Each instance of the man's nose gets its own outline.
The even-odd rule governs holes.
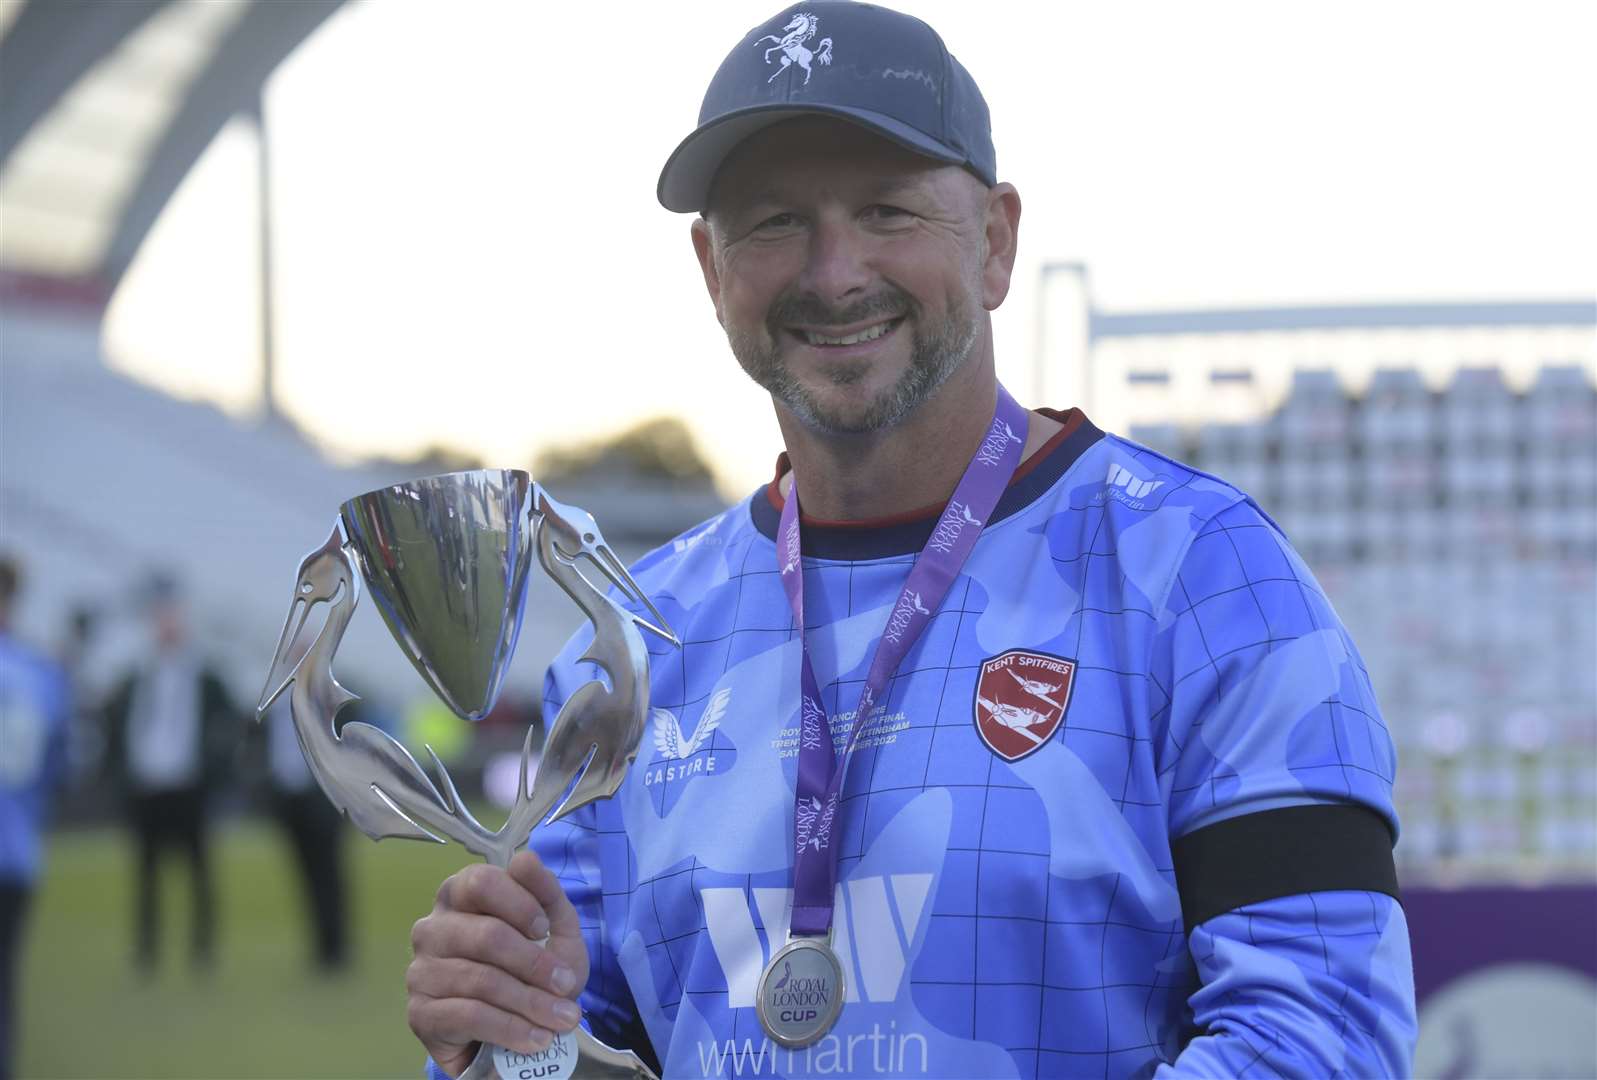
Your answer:
[[[840,301],[855,293],[868,290],[875,276],[871,266],[871,250],[868,240],[852,223],[822,222],[812,230],[802,286],[828,301]]]

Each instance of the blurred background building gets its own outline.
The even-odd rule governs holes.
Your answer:
[[[1062,328],[1045,343],[1061,352],[1074,348],[1094,394],[1114,402],[1115,425],[1142,443],[1235,483],[1272,515],[1312,566],[1359,645],[1399,750],[1398,805],[1406,830],[1398,849],[1405,881],[1591,879],[1597,868],[1597,309],[1593,301],[1401,304],[1188,311],[1103,312],[1093,308],[1085,267],[1064,265],[1049,270]]]
[[[70,782],[57,794],[55,835],[32,922],[21,993],[22,1075],[392,1075],[420,1068],[421,1058],[387,992],[404,978],[392,948],[443,875],[466,861],[388,843],[374,860],[342,824],[333,842],[354,856],[350,951],[361,961],[347,970],[325,948],[308,964],[291,854],[263,818],[273,807],[262,731],[248,720],[290,603],[298,559],[325,540],[344,500],[389,482],[485,464],[477,454],[437,442],[401,455],[339,453],[277,406],[271,173],[261,107],[264,84],[284,59],[343,6],[340,0],[0,0],[0,550],[23,568],[15,632],[58,656],[75,690]],[[234,764],[217,811],[221,961],[189,998],[183,966],[132,965],[130,846],[123,838],[103,705],[150,650],[147,587],[158,576],[181,588],[198,651],[224,676],[236,709]],[[240,206],[251,258],[245,293],[221,320],[260,362],[252,408],[234,412],[132,375],[107,346],[109,313],[170,201],[227,127],[253,133],[257,151]],[[517,658],[496,711],[474,728],[455,719],[425,688],[366,602],[342,643],[335,667],[342,682],[361,695],[360,717],[395,732],[416,754],[431,743],[473,801],[483,801],[482,779],[536,720],[543,667],[581,622],[581,614],[547,577],[533,574]],[[561,498],[595,513],[617,554],[629,562],[726,505],[684,424],[667,416],[621,429],[599,427],[551,452],[492,463],[530,469]],[[175,299],[170,322],[203,324],[217,315],[201,292]],[[54,1023],[73,1009],[93,1018],[93,1039],[58,1038]],[[235,247],[191,254],[201,277],[231,263]],[[87,997],[56,976],[88,965],[102,974]],[[345,413],[365,420],[379,409],[366,395],[338,391]],[[191,1035],[173,1040],[157,1016],[197,1015]],[[270,1037],[247,1049],[266,1014],[279,1017]],[[214,344],[216,365],[230,364],[225,344]],[[349,1037],[366,1016],[375,1030]]]
[[[100,742],[92,708],[141,648],[137,591],[153,571],[182,578],[196,629],[242,704],[253,703],[283,620],[297,559],[326,536],[342,499],[398,479],[482,464],[481,430],[567,413],[562,444],[489,463],[530,468],[563,499],[590,510],[629,561],[727,504],[726,470],[766,469],[777,444],[740,436],[741,406],[721,407],[713,426],[684,424],[662,386],[695,383],[681,354],[723,347],[702,308],[702,340],[661,314],[686,304],[649,266],[606,253],[605,276],[538,257],[539,204],[513,208],[534,231],[511,234],[514,282],[491,282],[436,255],[406,267],[427,303],[452,311],[451,334],[424,366],[382,352],[379,322],[356,308],[357,279],[383,262],[407,262],[421,226],[460,232],[498,169],[452,160],[417,137],[416,157],[446,157],[451,191],[430,190],[391,231],[392,247],[362,249],[327,227],[311,259],[355,259],[343,321],[337,346],[301,365],[298,395],[286,394],[283,293],[309,269],[285,273],[280,216],[307,202],[277,199],[264,87],[299,46],[365,12],[336,0],[0,0],[0,548],[20,558],[27,579],[18,628],[63,656],[83,707],[73,749],[80,782],[63,803],[68,821],[92,825],[113,811],[94,779]],[[1440,963],[1491,936],[1455,932],[1447,916],[1479,901],[1520,929],[1541,921],[1573,945],[1573,960],[1523,944],[1478,963],[1543,960],[1589,974],[1597,877],[1597,303],[1583,295],[1531,300],[1101,310],[1083,264],[1042,264],[1033,300],[1036,343],[1004,337],[1016,391],[1032,361],[1035,402],[1083,405],[1093,420],[1247,489],[1304,553],[1358,642],[1399,750],[1400,870],[1410,898],[1422,995],[1436,995],[1465,970]],[[131,374],[107,343],[112,308],[148,308],[148,295],[129,298],[130,273],[174,198],[208,153],[240,134],[249,148],[229,227],[249,242],[239,299],[219,315],[209,291],[163,298],[159,322],[227,325],[253,362],[244,409],[179,396]],[[356,619],[339,653],[339,676],[415,747],[429,739],[471,779],[519,739],[535,710],[541,667],[578,623],[579,614],[543,575],[534,575],[526,627],[502,712],[472,731],[441,712],[370,611]],[[559,289],[574,272],[584,295],[621,293],[626,307],[585,332],[618,334],[602,348],[637,354],[623,378],[656,388],[661,415],[617,427],[602,421],[618,377],[574,351],[496,353],[500,367],[531,367],[543,395],[477,375],[482,411],[457,422],[460,446],[428,435],[413,450],[352,452],[339,425],[406,427],[461,408],[444,395],[479,342],[470,335],[483,307],[513,312],[535,337],[577,301]],[[650,77],[682,80],[696,96],[727,35],[683,31],[675,60]],[[587,180],[604,214],[651,213],[652,146],[641,183],[615,194],[623,169],[599,169]],[[532,5],[524,71],[576,49],[578,29],[539,24]],[[202,275],[231,276],[237,244],[221,235],[186,256]],[[451,127],[471,128],[473,110],[441,81],[434,92]],[[398,57],[407,80],[424,80],[449,57],[440,52]],[[186,1075],[147,1048],[120,1059],[136,1072]],[[485,44],[471,20],[510,17],[485,5],[467,16],[465,67]],[[314,169],[308,188],[331,203],[342,176]],[[681,229],[672,221],[678,277],[695,292]],[[42,1076],[59,1066],[60,1040],[31,1061]],[[756,465],[701,449],[710,433]],[[1427,1020],[1444,1058],[1456,1029]],[[403,325],[405,292],[379,314]],[[234,353],[200,336],[221,368]],[[361,72],[338,72],[348,93],[359,94]],[[386,102],[360,99],[375,124]],[[587,378],[581,399],[559,378]],[[453,22],[425,19],[446,42]]]
[[[1399,754],[1395,801],[1404,829],[1396,852],[1414,944],[1422,1029],[1416,1076],[1558,1075],[1597,1068],[1590,1038],[1564,1039],[1561,1032],[1592,1014],[1597,961],[1597,541],[1597,301],[1294,306],[1264,309],[1100,311],[1094,305],[1086,266],[1062,263],[1044,269],[1038,381],[1067,364],[1082,371],[1090,411],[1149,447],[1226,479],[1245,490],[1278,522],[1315,572],[1360,649]]]
[[[334,458],[275,406],[269,170],[260,115],[263,84],[282,60],[341,7],[341,0],[128,0],[112,3],[4,1],[0,6],[0,320],[0,460],[0,544],[22,559],[31,582],[21,626],[38,641],[64,639],[70,612],[85,612],[94,631],[75,656],[91,700],[137,650],[137,620],[129,617],[138,584],[152,571],[182,578],[207,642],[244,701],[252,700],[285,613],[297,557],[324,540],[342,500],[396,479],[484,464],[469,453],[431,446],[403,460]],[[177,399],[109,365],[104,339],[107,310],[146,238],[180,185],[227,124],[252,125],[261,144],[259,197],[249,200],[260,260],[254,326],[261,361],[258,411],[241,419],[207,403]],[[683,426],[665,419],[547,456],[536,473],[564,498],[593,511],[624,558],[636,557],[725,505]],[[353,626],[338,656],[344,681],[399,712],[428,694],[376,620],[361,618]],[[580,616],[553,585],[536,575],[520,652],[547,659],[576,627]],[[536,695],[541,674],[534,663],[517,664],[509,685],[524,699]],[[368,406],[354,397],[346,411],[360,415]],[[534,460],[494,463],[530,469]]]

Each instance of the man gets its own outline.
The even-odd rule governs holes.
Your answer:
[[[148,975],[156,966],[159,934],[158,865],[163,851],[175,848],[189,863],[192,887],[191,961],[196,969],[207,970],[214,960],[215,902],[209,855],[208,795],[223,783],[241,728],[240,715],[222,681],[190,642],[186,613],[175,581],[159,574],[150,580],[145,596],[153,640],[151,654],[113,690],[106,707],[108,768],[124,790],[137,846],[137,886],[135,896],[135,968]]]
[[[345,825],[340,811],[315,782],[293,723],[287,694],[278,697],[246,735],[243,757],[250,784],[269,813],[281,826],[290,847],[302,887],[314,969],[323,974],[335,974],[348,966],[348,910],[344,843]],[[302,634],[286,644],[288,665],[300,664],[316,635]],[[363,702],[350,702],[339,714],[340,726],[354,719]]]
[[[15,1051],[16,976],[20,963],[22,929],[41,864],[41,838],[50,798],[66,773],[69,698],[65,676],[57,664],[15,638],[10,625],[21,578],[16,563],[0,556],[0,1080],[12,1075]]]
[[[736,45],[711,83],[697,127],[666,164],[658,190],[668,209],[703,212],[690,231],[707,290],[741,367],[771,393],[786,446],[770,487],[642,560],[633,571],[685,643],[652,658],[653,735],[616,796],[542,830],[507,873],[476,866],[451,877],[413,934],[409,1020],[441,1073],[457,1075],[483,1040],[530,1053],[573,1026],[578,992],[587,1026],[679,1075],[1023,1076],[1396,1075],[1408,1070],[1415,1028],[1407,936],[1391,865],[1393,751],[1358,656],[1325,597],[1274,525],[1237,489],[1097,429],[1078,411],[1021,411],[996,384],[991,316],[1010,286],[1021,208],[1016,188],[998,181],[985,104],[973,80],[925,24],[878,7],[819,2],[785,10]],[[550,669],[545,704],[556,709],[586,680],[577,640]]]
[[[343,815],[314,782],[295,732],[286,694],[266,712],[262,745],[253,750],[264,758],[260,763],[266,803],[272,816],[279,822],[289,843],[302,886],[313,947],[311,960],[316,970],[327,975],[344,970],[348,964],[346,881]],[[355,710],[347,706],[341,719],[347,723]]]

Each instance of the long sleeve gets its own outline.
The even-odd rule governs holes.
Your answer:
[[[1154,1076],[1167,1080],[1183,1077],[1400,1077],[1410,1075],[1416,1026],[1407,924],[1398,902],[1381,893],[1342,891],[1300,894],[1261,902],[1214,917],[1192,931],[1188,942],[1202,986],[1189,999],[1200,1034],[1189,1042],[1173,1065],[1162,1066]]]
[[[1222,511],[1198,532],[1171,585],[1153,660],[1159,684],[1167,690],[1161,734],[1172,852],[1198,987],[1188,1000],[1198,1034],[1159,1076],[1404,1076],[1410,1072],[1416,1026],[1408,935],[1390,856],[1397,825],[1391,801],[1396,756],[1361,658],[1316,580],[1271,521],[1245,500]]]

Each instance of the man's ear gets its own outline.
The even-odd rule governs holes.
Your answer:
[[[698,217],[692,222],[691,231],[692,240],[707,290],[715,308],[718,321],[722,321],[720,302],[721,284],[711,227],[705,217]]]
[[[982,269],[983,306],[990,311],[999,307],[1009,291],[1018,248],[1018,230],[1021,213],[1020,197],[1012,184],[1000,183],[986,192],[985,217],[985,257]]]

